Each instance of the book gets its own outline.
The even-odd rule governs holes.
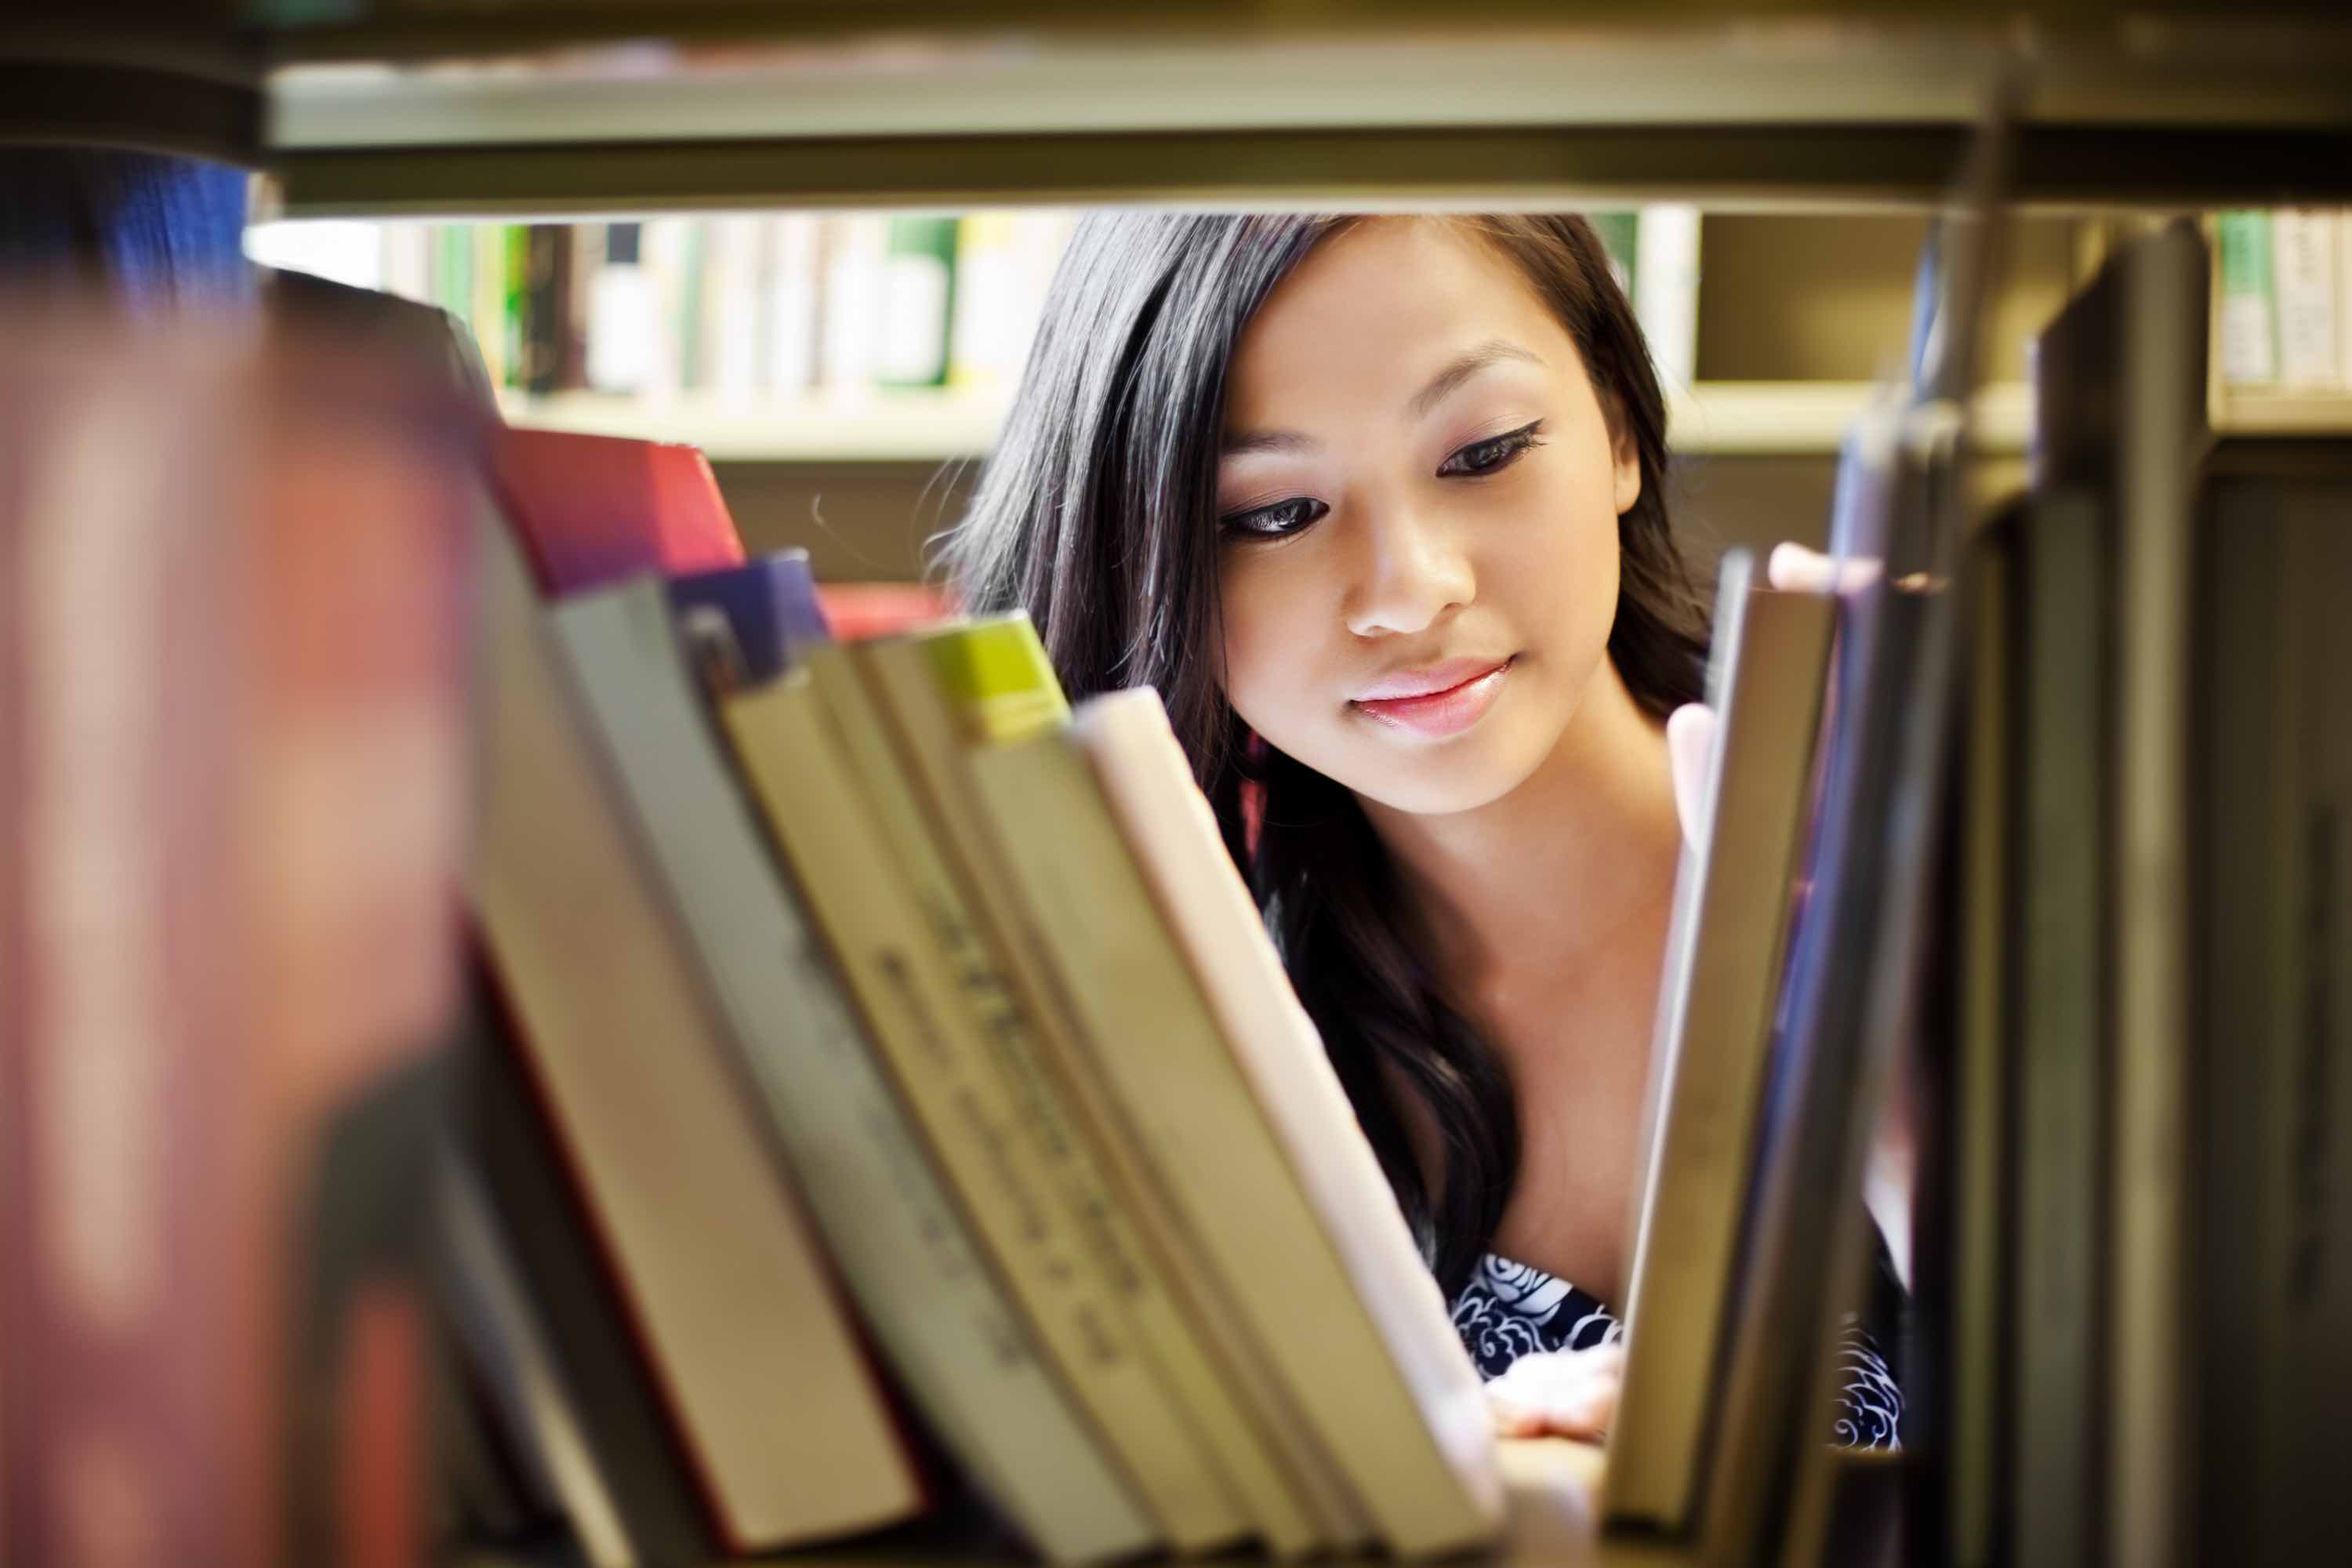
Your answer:
[[[519,548],[492,531],[484,696],[488,779],[470,892],[493,964],[572,1173],[730,1551],[752,1551],[857,1532],[910,1517],[924,1505],[922,1484],[823,1257],[766,1145],[689,960],[656,896],[577,706],[582,698],[544,626]]]
[[[2221,289],[2215,348],[2223,382],[2232,385],[2268,384],[2279,379],[2276,303],[2270,214],[2257,209],[2226,212],[2215,219]]]
[[[2339,289],[2337,271],[2346,263],[2337,247],[2342,223],[2335,212],[2284,207],[2270,214],[2278,347],[2277,379],[2284,386],[2336,387],[2352,379],[2338,355],[2339,323],[2336,319]]]
[[[2080,483],[2112,509],[2115,555],[2115,792],[2108,818],[2118,847],[2107,894],[2116,912],[2111,948],[2112,1028],[2118,1042],[2108,1092],[2113,1133],[2105,1177],[2108,1319],[2095,1332],[2108,1393],[2101,1508],[2113,1556],[2158,1568],[2193,1557],[2187,1471],[2190,1437],[2183,1409],[2189,1342],[2179,1304],[2192,1283],[2185,1238],[2189,941],[2188,784],[2192,524],[2196,465],[2206,445],[2207,254],[2195,228],[2177,224],[2120,251],[2037,340],[2035,487]]]
[[[2010,1423],[2006,1361],[2014,1135],[2009,1109],[2017,1068],[2010,1047],[2016,960],[2013,906],[2025,867],[2016,853],[2018,710],[2021,702],[2016,579],[2021,504],[2005,510],[1975,536],[1964,579],[1971,628],[1960,824],[1955,1059],[1948,1077],[1947,1298],[1941,1310],[1949,1338],[1928,1345],[1942,1356],[1947,1413],[1940,1427],[1947,1477],[1939,1493],[1952,1568],[1988,1568],[2005,1555]],[[1932,1314],[1938,1309],[1924,1283],[1915,1299]]]
[[[889,219],[880,283],[882,328],[875,374],[878,384],[894,386],[936,386],[947,380],[949,337],[957,273],[957,221],[953,217],[899,216]]]
[[[869,1330],[925,1415],[1024,1533],[1055,1562],[1087,1562],[1129,1553],[1152,1543],[1154,1532],[1048,1373],[1031,1333],[1008,1305],[920,1136],[878,1063],[843,982],[798,893],[783,880],[753,803],[737,776],[671,627],[677,586],[647,575],[560,605],[553,621],[618,785],[627,796],[648,858],[751,1079],[782,1152]],[[744,738],[743,759],[755,792],[772,743],[764,734]],[[779,762],[790,771],[805,765],[797,752]]]
[[[1700,274],[1701,209],[1693,205],[1659,203],[1643,206],[1637,216],[1639,237],[1630,258],[1633,280],[1632,294],[1643,332],[1658,377],[1671,388],[1685,391],[1696,382]]]
[[[465,1157],[450,1153],[436,1165],[432,1216],[448,1259],[442,1298],[448,1320],[446,1353],[481,1419],[498,1426],[509,1455],[522,1520],[497,1529],[479,1519],[479,1503],[467,1499],[458,1507],[473,1515],[451,1540],[515,1540],[526,1532],[532,1513],[562,1520],[585,1561],[598,1568],[630,1568],[640,1560],[623,1531],[618,1506],[596,1464],[578,1406],[555,1365],[525,1284],[478,1177],[462,1163]]]
[[[2199,1548],[2207,1560],[2269,1566],[2328,1560],[2342,1545],[2343,1455],[2336,1415],[2352,1392],[2343,1327],[2352,1308],[2352,1023],[2344,978],[2352,971],[2352,718],[2339,677],[2352,653],[2340,586],[2352,577],[2352,454],[2338,441],[2282,459],[2252,444],[2224,444],[2214,453],[2199,520],[2198,590],[2202,650],[2194,742],[2200,1005],[2192,1098],[2199,1180],[2200,1288],[2192,1303],[2200,1335],[2228,1352],[2200,1358],[2189,1418],[2200,1437],[2194,1477]]]
[[[365,1113],[429,1056],[454,977],[446,900],[463,842],[468,416],[429,363],[373,336],[324,347],[291,322],[257,337],[246,322],[142,311],[134,320],[55,307],[0,330],[0,463],[14,476],[0,513],[0,965],[9,1002],[0,1012],[0,1551],[16,1562],[124,1556],[271,1562],[325,1543],[377,1563],[423,1557],[426,1386],[421,1267],[386,1191],[421,1119]],[[331,1408],[312,1448],[289,1455],[289,1432]],[[335,530],[317,527],[323,497],[337,507]]]
[[[475,977],[455,1046],[461,1076],[454,1143],[436,1173],[436,1194],[450,1263],[447,1305],[465,1351],[489,1385],[518,1450],[535,1457],[584,1555],[600,1568],[698,1561],[723,1550],[678,1433],[593,1231],[486,965]]]
[[[695,447],[564,432],[503,427],[494,434],[489,456],[493,487],[531,563],[534,579],[547,593],[559,594],[593,587],[651,567],[681,575],[741,565],[743,547],[706,458]]]
[[[1273,1280],[1246,1252],[1296,1226],[1295,1279],[1329,1307],[1327,1354],[1352,1389],[1353,1423],[1336,1439],[1337,1389],[1309,1386],[1294,1323],[1282,1337],[1260,1330],[1299,1407],[1325,1437],[1392,1550],[1409,1554],[1478,1539],[1493,1531],[1497,1486],[1489,1421],[1479,1384],[1309,1018],[1298,1003],[1153,691],[1139,689],[1081,704],[1067,736],[1036,737],[1026,747],[1056,749],[1051,766],[1074,801],[1095,803],[1080,822],[1101,851],[1123,837],[1129,877],[1140,879],[1155,918],[1132,923],[1137,952],[1185,1018],[1187,995],[1202,1011],[1184,1036],[1202,1051],[1196,1065],[1170,1064],[1170,1107],[1153,1118],[1176,1116],[1174,1071],[1228,1108],[1231,1146],[1262,1161],[1268,1223],[1262,1233],[1233,1236],[1221,1264],[1234,1279]],[[1096,1049],[1143,1068],[1150,1049],[1097,1034]],[[1171,1139],[1152,1143],[1171,1163],[1185,1152]],[[1139,1073],[1129,1092],[1151,1092]],[[1192,1201],[1214,1203],[1204,1183]]]
[[[1641,1180],[1636,1182],[1635,1247],[1626,1308],[1626,1365],[1619,1415],[1611,1432],[1602,1509],[1609,1521],[1676,1534],[1688,1524],[1715,1392],[1716,1348],[1737,1298],[1735,1269],[1752,1133],[1780,988],[1797,868],[1809,817],[1816,731],[1824,685],[1833,601],[1822,594],[1776,593],[1759,584],[1752,556],[1734,551],[1720,568],[1708,689],[1720,722],[1707,784],[1709,835],[1682,858],[1655,1027]]]
[[[1213,1461],[1272,1553],[1289,1558],[1332,1542],[1294,1473],[1298,1463],[1279,1402],[1254,1394],[1264,1380],[1229,1308],[1202,1289],[1180,1235],[1161,1218],[1146,1185],[1123,1170],[1115,1147],[1087,1117],[1085,1089],[1053,1067],[1058,1060],[962,892],[845,648],[814,649],[805,664],[843,754],[887,843],[892,868],[905,878],[930,937],[956,979],[956,1003],[985,1041],[1019,1108],[1018,1132],[1034,1142],[1045,1171],[1134,1330],[1136,1341],[1195,1428]]]
[[[831,628],[803,549],[770,552],[742,565],[668,577],[666,592],[682,639],[707,672],[715,661],[725,674],[717,681],[705,675],[706,689],[760,684],[781,675],[796,652],[831,640]]]
[[[2016,1140],[2011,1172],[2017,1192],[2013,1236],[2009,1455],[2010,1551],[2018,1564],[2084,1563],[2095,1556],[2102,1533],[2096,1484],[2102,1384],[2095,1336],[2105,1314],[2104,1218],[2100,1207],[2108,1113],[2110,869],[2104,826],[2112,805],[2112,558],[2107,518],[2094,494],[2060,490],[2033,497],[2019,524],[2016,583],[2020,632],[2018,856],[2015,1046]]]
[[[814,684],[803,675],[725,700],[721,712],[751,784],[850,991],[872,1026],[871,1037],[911,1118],[961,1203],[975,1236],[1053,1364],[1169,1542],[1178,1551],[1204,1552],[1233,1542],[1249,1528],[1235,1495],[1209,1456],[1195,1421],[1161,1380],[1021,1120],[1031,1111],[992,1061],[992,1044],[960,1005],[959,980],[896,866],[859,779],[848,767]]]
[[[807,214],[788,214],[768,219],[767,266],[762,280],[765,295],[764,321],[768,338],[760,389],[767,396],[788,399],[804,395],[815,384],[819,338],[819,219]]]

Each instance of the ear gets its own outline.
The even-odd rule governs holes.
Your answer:
[[[1642,478],[1637,447],[1629,435],[1616,439],[1613,449],[1613,504],[1616,514],[1622,517],[1639,500],[1642,489]]]

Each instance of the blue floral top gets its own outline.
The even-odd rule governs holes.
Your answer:
[[[1530,1266],[1487,1254],[1453,1306],[1454,1324],[1484,1378],[1496,1378],[1522,1355],[1542,1352],[1594,1348],[1622,1339],[1622,1326],[1610,1310],[1589,1293]],[[1841,1409],[1832,1438],[1841,1447],[1884,1448],[1898,1447],[1904,1401],[1897,1373],[1874,1328],[1886,1334],[1890,1345],[1904,1305],[1902,1289],[1882,1243],[1867,1325],[1861,1314],[1848,1314],[1841,1346]]]

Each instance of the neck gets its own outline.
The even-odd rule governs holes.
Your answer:
[[[1435,816],[1402,813],[1366,799],[1363,807],[1423,915],[1440,972],[1465,997],[1486,992],[1508,977],[1578,972],[1609,956],[1670,901],[1681,840],[1662,724],[1640,710],[1612,661],[1603,658],[1588,693],[1550,754],[1523,784],[1491,803],[1465,812]]]

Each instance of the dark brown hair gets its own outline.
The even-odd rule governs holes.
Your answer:
[[[1072,700],[1139,683],[1156,687],[1400,1203],[1449,1297],[1462,1287],[1492,1239],[1517,1173],[1519,1137],[1511,1086],[1501,1058],[1444,992],[1388,857],[1351,791],[1248,736],[1223,694],[1214,499],[1227,371],[1237,340],[1270,292],[1317,245],[1355,219],[1340,216],[1099,213],[1080,224],[1059,267],[1013,411],[964,520],[940,540],[940,563],[971,610],[1027,609]],[[1590,224],[1570,215],[1454,218],[1515,265],[1574,341],[1616,437],[1638,454],[1641,497],[1620,519],[1620,592],[1607,650],[1636,701],[1655,717],[1700,696],[1706,615],[1667,522],[1664,404],[1636,321]],[[1432,1170],[1417,1163],[1381,1070],[1384,1064],[1419,1101],[1440,1137]],[[1252,844],[1244,800],[1261,790],[1262,821]]]

